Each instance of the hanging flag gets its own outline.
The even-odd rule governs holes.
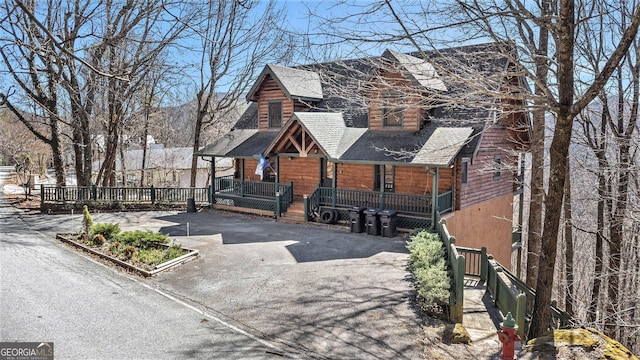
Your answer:
[[[269,166],[269,162],[261,155],[258,162],[255,173],[257,175],[259,175],[261,180],[263,179],[265,169]]]

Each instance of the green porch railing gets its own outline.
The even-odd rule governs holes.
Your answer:
[[[437,228],[444,245],[447,249],[447,260],[452,271],[454,279],[454,289],[452,289],[452,312],[451,316],[457,316],[457,302],[464,289],[464,282],[458,281],[466,276],[479,276],[481,281],[485,282],[487,289],[491,295],[496,306],[503,314],[510,313],[514,316],[518,328],[518,335],[525,339],[529,327],[535,298],[535,290],[530,287],[489,255],[486,248],[477,249],[455,246],[455,239],[448,232],[445,221],[440,219],[437,213]],[[552,322],[555,328],[564,328],[572,325],[573,321],[571,316],[552,304]],[[461,256],[465,261],[460,260]]]
[[[446,213],[452,211],[453,211],[453,192],[454,191],[450,190],[446,192],[438,195],[438,212],[442,213]]]
[[[455,238],[451,236],[445,224],[445,221],[440,219],[440,215],[436,211],[436,230],[444,244],[446,258],[452,273],[453,281],[453,289],[451,290],[450,311],[449,315],[452,321],[462,323],[463,319],[464,303],[464,284],[466,269],[466,260],[464,255],[460,254],[455,244]]]
[[[208,188],[169,188],[143,187],[98,187],[94,186],[80,187],[76,186],[64,187],[57,187],[41,186],[41,203],[73,203],[85,201],[107,202],[120,203],[177,203],[186,204],[188,198],[192,198],[198,203],[208,203]]]
[[[213,188],[210,194],[210,203],[214,205],[224,205],[259,210],[272,211],[276,217],[280,217],[281,213],[287,210],[293,201],[293,183],[281,183],[254,181],[236,179],[232,176],[216,177],[213,183]]]
[[[357,190],[323,187],[318,187],[309,197],[309,202],[310,211],[319,206],[344,207],[360,206],[362,207],[392,209],[403,213],[421,215],[430,214],[432,206],[430,195],[423,195]]]

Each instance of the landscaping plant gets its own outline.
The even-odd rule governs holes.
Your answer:
[[[148,230],[135,230],[133,231],[128,231],[120,233],[117,237],[117,240],[126,245],[131,245],[137,247],[141,249],[145,249],[152,248],[159,244],[164,244],[169,242],[169,237],[166,235]]]
[[[411,237],[408,247],[410,253],[409,260],[409,266],[415,278],[414,287],[419,296],[423,299],[426,306],[442,304],[447,303],[450,295],[450,278],[446,266],[444,255],[444,249],[438,234],[422,231]]]
[[[103,236],[107,241],[113,241],[120,232],[119,224],[115,223],[98,223],[92,226],[91,232],[95,235],[99,234]]]
[[[87,205],[84,205],[83,208],[83,221],[82,219],[83,232],[88,236],[91,232],[93,225],[93,218],[91,214],[89,212]]]

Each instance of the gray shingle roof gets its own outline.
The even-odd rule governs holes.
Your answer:
[[[249,138],[258,133],[258,129],[236,129],[226,134],[221,138],[212,144],[209,144],[197,153],[201,156],[228,156],[227,154],[249,139]]]
[[[368,105],[362,94],[362,83],[369,81],[382,57],[367,58],[306,65],[293,68],[270,65],[265,68],[246,99],[251,99],[266,75],[272,75],[284,90],[295,96],[310,96],[317,100],[309,112],[301,112],[296,115],[316,141],[332,159],[357,162],[401,162],[419,164],[430,162],[434,165],[448,163],[451,152],[470,157],[476,152],[483,131],[491,113],[491,98],[482,99],[483,106],[467,107],[463,104],[434,107],[430,119],[421,131],[400,131],[368,130]],[[445,67],[454,64],[473,69],[486,78],[498,79],[504,75],[508,61],[492,43],[488,43],[419,53],[403,54],[391,51],[385,51],[387,62],[390,56],[413,77],[414,83],[433,89],[450,99],[463,98],[469,90],[463,81],[452,81],[445,77],[435,80],[437,66]],[[254,134],[225,154],[227,156],[248,157],[263,153],[272,143],[279,133],[268,131]],[[236,130],[256,130],[258,126],[258,108],[256,103],[252,103],[234,126]],[[446,140],[446,136],[452,136],[455,140],[448,152],[438,151],[429,157],[426,149],[438,150]],[[439,128],[455,128],[450,131],[435,130]],[[430,62],[421,61],[422,56],[429,58]],[[315,83],[319,87],[308,87],[310,83]],[[434,133],[436,138],[429,140]]]
[[[267,148],[273,141],[278,136],[279,132],[275,131],[267,131],[265,132],[258,132],[253,135],[241,144],[232,150],[227,153],[227,156],[234,157],[242,157],[246,158],[251,157],[256,157],[261,154],[265,152]]]
[[[270,64],[265,66],[258,79],[247,95],[247,99],[250,100],[255,96],[263,79],[268,75],[272,77],[289,98],[310,101],[319,101],[323,99],[323,92],[319,74],[312,71],[280,66]]]
[[[362,128],[349,128],[345,126],[342,114],[338,113],[306,112],[298,112],[293,115],[292,119],[298,120],[327,155],[330,159],[339,159],[344,152],[350,148],[353,144],[366,130]]]
[[[437,73],[433,65],[428,60],[422,59],[406,54],[399,53],[391,50],[386,50],[383,56],[395,60],[406,72],[416,85],[431,89],[442,91],[446,91],[447,89],[446,85]]]
[[[429,166],[443,167],[450,165],[456,156],[467,142],[474,129],[470,127],[455,128],[437,127],[422,147],[411,161],[412,164],[417,164]]]

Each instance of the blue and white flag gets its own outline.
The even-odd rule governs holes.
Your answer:
[[[259,175],[261,180],[263,179],[264,171],[269,165],[269,162],[261,155],[258,162],[255,173],[257,175]]]

